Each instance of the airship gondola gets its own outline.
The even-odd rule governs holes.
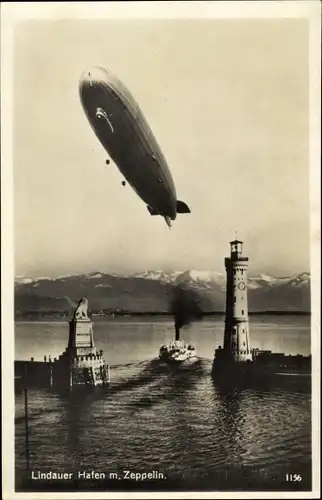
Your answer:
[[[91,126],[103,147],[117,166],[124,177],[147,206],[150,215],[162,215],[170,228],[171,221],[176,219],[177,213],[191,213],[186,203],[177,199],[176,191],[173,179],[165,158],[143,114],[134,98],[120,80],[104,68],[96,67],[86,70],[82,75],[79,86],[79,93],[83,108]],[[126,185],[123,180],[122,185]]]

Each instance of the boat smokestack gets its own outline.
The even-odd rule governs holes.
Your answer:
[[[198,294],[195,290],[190,289],[183,284],[174,287],[172,300],[171,305],[171,311],[174,317],[175,335],[175,340],[180,340],[180,331],[182,327],[190,324],[191,322],[202,319],[202,310],[200,302],[200,298]]]

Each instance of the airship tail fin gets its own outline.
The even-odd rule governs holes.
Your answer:
[[[181,201],[178,200],[177,202],[176,209],[177,213],[191,213],[191,211],[187,204],[185,202]]]
[[[153,209],[153,208],[148,205],[147,204],[147,208],[150,214],[150,215],[154,216],[155,215],[159,215],[159,213]]]

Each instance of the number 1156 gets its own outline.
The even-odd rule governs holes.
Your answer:
[[[297,482],[301,481],[302,479],[301,475],[299,474],[286,474],[286,481]]]

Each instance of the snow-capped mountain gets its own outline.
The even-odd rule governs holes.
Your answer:
[[[193,270],[189,270],[185,271],[166,272],[162,271],[147,271],[130,275],[131,278],[139,278],[149,280],[154,280],[174,285],[182,283],[194,287],[206,289],[210,289],[215,285],[219,285],[224,290],[226,290],[226,278],[225,274],[213,271]],[[310,273],[301,273],[301,274],[289,277],[275,277],[263,274],[257,277],[248,277],[248,289],[252,290],[256,289],[288,285],[293,286],[310,286]]]
[[[175,285],[183,283],[193,286],[207,287],[207,284],[217,283],[221,284],[225,282],[225,275],[211,271],[188,270],[186,271],[165,272],[163,271],[145,271],[142,273],[138,273],[130,275],[130,277],[135,278],[139,278],[151,280],[156,280],[161,282],[170,284]]]
[[[32,283],[34,281],[33,278],[21,276],[17,276],[15,279],[15,284],[19,285],[20,284],[25,284]]]
[[[285,285],[296,286],[303,286],[310,285],[310,273],[302,273],[296,276],[288,277],[274,277],[262,274],[258,277],[252,277],[248,278],[248,289],[254,289],[259,288],[264,286],[269,287],[281,286]]]
[[[225,274],[213,271],[199,270],[191,270],[168,272],[157,270],[150,270],[126,275],[115,273],[105,273],[97,271],[85,274],[75,275],[65,275],[57,277],[39,277],[35,278],[20,276],[15,277],[15,284],[21,284],[36,283],[40,281],[56,281],[80,278],[91,280],[97,280],[109,277],[127,279],[139,279],[152,280],[170,284],[186,283],[187,284],[204,286],[208,283],[216,283],[221,285],[226,283],[226,278]],[[248,277],[248,288],[256,287],[257,288],[264,285],[269,286],[277,286],[287,284],[302,286],[310,283],[310,275],[307,271],[303,273],[289,277],[275,277],[265,274],[255,277]]]
[[[15,281],[15,301],[17,314],[29,311],[44,311],[48,310],[57,311],[67,310],[83,296],[88,297],[91,309],[96,310],[108,309],[113,310],[126,310],[132,312],[168,312],[174,286],[184,284],[198,292],[204,311],[225,311],[225,298],[226,278],[224,274],[213,271],[192,270],[169,272],[151,270],[125,276],[114,274],[109,274],[97,271],[87,274],[54,278],[43,278],[18,277]],[[278,278],[263,274],[259,276],[248,278],[248,295],[250,311],[310,311],[310,273],[302,273],[295,276]]]

